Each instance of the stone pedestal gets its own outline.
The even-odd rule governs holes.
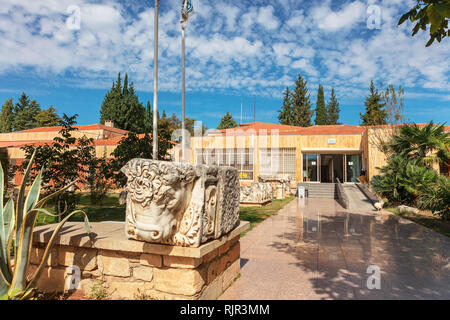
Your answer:
[[[285,190],[281,184],[277,184],[279,185],[276,185],[276,199],[284,199],[285,197]]]
[[[109,299],[159,299],[163,300],[182,299],[192,300],[197,299],[216,299],[230,286],[240,271],[240,233],[248,229],[249,222],[240,222],[238,226],[230,232],[218,238],[197,247],[187,247],[150,243],[126,239],[124,223],[114,222],[91,223],[91,231],[97,236],[92,243],[87,236],[83,223],[70,222],[65,225],[56,241],[37,286],[38,290],[45,292],[62,292],[74,286],[83,293],[86,297],[93,293],[94,286],[101,281]],[[31,273],[36,268],[56,225],[47,225],[35,229],[31,261]]]

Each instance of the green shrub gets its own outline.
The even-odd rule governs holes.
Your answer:
[[[415,159],[411,160],[406,159],[403,155],[394,155],[388,162],[386,166],[379,168],[380,174],[372,178],[371,184],[375,192],[388,200],[390,204],[398,204],[417,205],[417,201],[419,197],[424,197],[428,187],[435,184],[438,180],[438,174],[433,170],[425,166],[419,164],[419,160]]]
[[[437,183],[428,185],[424,190],[424,191],[419,197],[417,203],[420,208],[430,210],[433,214],[441,216],[444,219],[450,219],[450,178],[444,176],[438,177]]]
[[[36,155],[36,151],[34,151],[24,174],[23,180],[19,190],[18,196],[15,202],[11,199],[3,207],[4,176],[2,168],[0,166],[0,295],[1,299],[22,299],[29,298],[33,291],[35,285],[44,269],[57,235],[61,229],[71,216],[77,213],[83,214],[88,235],[91,237],[87,215],[81,211],[75,211],[67,215],[56,227],[46,247],[42,258],[36,270],[30,276],[30,259],[32,247],[33,232],[37,216],[40,213],[51,215],[48,211],[44,210],[43,207],[48,199],[59,195],[65,191],[75,183],[70,184],[47,197],[39,200],[42,180],[42,171],[39,172],[32,184],[27,196],[25,198],[25,190],[27,181],[30,176],[33,161]],[[10,252],[14,253],[12,258]]]

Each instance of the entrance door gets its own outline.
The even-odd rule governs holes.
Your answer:
[[[337,177],[342,183],[344,180],[344,155],[340,154],[320,154],[320,174],[321,172],[320,179],[321,183],[334,183]]]
[[[306,182],[317,182],[318,180],[318,157],[320,157],[316,154],[303,154],[303,181]]]
[[[358,154],[354,155],[347,155],[346,158],[346,170],[347,182],[354,182],[358,181],[356,179],[361,175],[362,163],[362,156],[361,154]]]

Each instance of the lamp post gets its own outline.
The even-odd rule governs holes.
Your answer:
[[[157,124],[158,116],[158,91],[157,93],[158,87],[158,27],[159,5],[159,0],[155,0],[155,6],[154,29],[154,77],[153,100],[153,159],[158,161],[158,122]]]

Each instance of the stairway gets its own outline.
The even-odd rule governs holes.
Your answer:
[[[325,198],[336,199],[337,195],[335,183],[300,183],[297,185],[301,186],[304,186],[307,191],[307,197],[312,198]]]

